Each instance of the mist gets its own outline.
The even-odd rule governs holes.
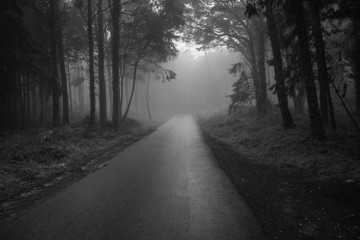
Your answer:
[[[235,80],[235,76],[229,73],[228,69],[230,68],[231,64],[237,61],[237,56],[224,49],[220,49],[203,52],[198,51],[193,47],[186,47],[183,43],[179,50],[178,56],[173,60],[163,65],[164,68],[173,70],[176,74],[176,79],[166,82],[162,82],[153,78],[151,79],[150,94],[150,103],[152,111],[156,117],[170,116],[181,113],[189,113],[197,115],[209,115],[227,109],[229,102],[228,96],[231,92],[231,86]],[[138,101],[142,110],[138,112],[138,116],[145,117],[144,112],[146,114],[144,94],[139,94]],[[139,92],[146,92],[146,83],[138,84]]]

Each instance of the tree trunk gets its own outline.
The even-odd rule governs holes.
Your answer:
[[[360,1],[356,0],[353,0],[353,18],[352,16],[353,24],[353,31],[352,35],[353,39],[352,47],[353,71],[355,85],[356,103],[356,110],[359,115],[360,115],[360,32],[359,34],[360,24],[359,12],[360,10]]]
[[[67,81],[65,65],[65,61],[63,43],[63,36],[62,29],[59,30],[58,43],[58,54],[60,69],[61,84],[62,90],[63,110],[63,125],[67,125],[70,123],[69,114],[69,105],[68,94]]]
[[[126,60],[125,56],[121,56],[123,57],[120,60],[120,93],[119,111],[119,115],[122,116],[123,106],[125,104],[124,101],[124,84],[125,70]]]
[[[109,98],[108,96],[109,104],[109,112],[107,112],[111,115],[109,115],[111,118],[112,119],[113,100],[112,82],[112,76],[111,72],[112,70],[111,66],[111,62],[110,58],[108,58],[107,62],[108,82],[108,88]]]
[[[39,91],[40,107],[40,112],[39,121],[41,125],[44,124],[45,120],[45,102],[44,85],[43,81],[45,80],[40,80],[39,87]]]
[[[55,0],[50,0],[50,19],[49,23],[50,37],[50,41],[51,61],[51,65],[52,69],[51,74],[51,78],[52,100],[52,125],[55,127],[60,126],[60,104],[59,100],[60,96],[60,89],[58,81],[57,60],[57,46],[56,36],[57,38],[56,29],[56,11]]]
[[[295,111],[300,112],[298,113],[303,113],[304,109],[305,95],[305,90],[301,83],[299,87],[298,85],[296,89],[294,89],[293,95],[294,107]]]
[[[293,5],[294,9],[293,13],[295,17],[295,19],[297,30],[297,36],[299,40],[301,69],[303,73],[305,86],[308,105],[311,124],[311,130],[314,137],[319,140],[324,140],[325,137],[320,115],[319,110],[317,93],[315,84],[309,47],[309,39],[308,39],[306,22],[304,16],[304,8],[302,0],[294,0]]]
[[[87,0],[87,12],[88,16],[87,23],[88,43],[89,45],[89,76],[90,86],[89,90],[90,96],[90,113],[89,124],[91,125],[95,123],[95,103],[96,105],[95,98],[95,87],[94,66],[94,42],[93,38],[92,17],[92,0]]]
[[[113,0],[112,21],[112,29],[113,31],[111,36],[112,38],[112,67],[113,83],[112,81],[113,89],[113,114],[112,119],[114,126],[115,130],[118,130],[119,126],[119,70],[119,66],[120,68],[119,59],[119,52],[120,30],[120,26],[119,22],[120,12],[120,1],[118,0]]]
[[[105,78],[104,63],[104,34],[103,11],[103,7],[102,0],[98,0],[98,14],[97,18],[98,22],[98,60],[99,88],[99,101],[100,121],[101,123],[105,123],[107,119],[107,111],[106,90]]]
[[[325,48],[322,33],[320,16],[320,12],[319,1],[318,0],[310,2],[312,3],[311,9],[312,19],[313,34],[315,42],[316,54],[316,58],[318,69],[319,74],[320,92],[320,106],[321,118],[324,124],[328,123],[329,119],[328,93],[329,93],[329,84],[327,68],[326,59]]]
[[[265,55],[266,51],[265,46],[265,34],[264,23],[263,19],[259,17],[259,24],[257,27],[257,64],[258,68],[259,86],[259,98],[261,109],[261,113],[266,113],[267,111],[267,105],[268,101],[267,94],[266,77],[265,62]]]
[[[251,72],[254,84],[255,92],[256,103],[257,113],[261,114],[262,112],[263,114],[263,107],[260,105],[262,104],[260,94],[260,89],[259,76],[257,63],[256,58],[256,54],[254,45],[252,41],[250,40],[248,44],[249,45],[250,57]]]
[[[71,78],[70,63],[67,64],[68,72],[68,79],[67,77],[68,83],[68,87],[69,99],[68,103],[69,107],[69,118],[71,118],[73,113],[73,106],[72,104],[73,100],[72,93]]]
[[[288,101],[286,93],[286,89],[284,79],[281,53],[279,40],[274,18],[273,11],[273,6],[272,1],[268,0],[270,1],[266,1],[266,10],[265,14],[267,21],[270,37],[274,61],[275,78],[276,84],[276,90],[279,106],[281,113],[283,125],[285,129],[292,128],[294,127],[294,125],[290,111],[288,105]]]
[[[134,64],[133,80],[131,92],[129,101],[128,102],[126,110],[122,119],[124,121],[126,118],[130,108],[134,93],[135,89],[136,81],[137,69],[139,61],[140,60],[136,60]]]
[[[150,73],[148,73],[147,85],[146,90],[146,105],[149,119],[152,120],[152,116],[150,107],[149,98],[150,81]]]

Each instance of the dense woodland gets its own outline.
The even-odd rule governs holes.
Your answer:
[[[173,42],[177,37],[174,32],[182,23],[182,5],[175,1],[92,1],[61,1],[57,0],[17,1],[1,1],[1,28],[3,32],[1,39],[1,128],[21,129],[31,126],[51,123],[53,127],[69,124],[71,119],[75,119],[86,115],[86,121],[91,125],[98,121],[104,123],[111,118],[115,128],[127,117],[134,95],[136,81],[147,79],[151,76],[163,81],[168,81],[175,78],[175,73],[160,66],[160,62],[165,62],[177,53]],[[88,101],[90,106],[84,106]]]
[[[132,108],[137,81],[148,81],[152,78],[162,81],[174,80],[177,74],[169,69],[164,68],[162,64],[176,57],[177,53],[175,41],[180,40],[197,44],[200,50],[225,47],[239,56],[239,61],[231,67],[230,72],[238,76],[238,80],[234,83],[229,112],[236,111],[237,107],[254,101],[258,114],[266,114],[269,106],[268,93],[269,87],[276,95],[284,129],[292,128],[296,125],[293,120],[290,105],[298,112],[308,111],[313,136],[320,140],[325,139],[324,126],[329,125],[334,131],[336,127],[334,101],[340,101],[354,124],[354,128],[359,129],[353,117],[360,109],[360,45],[359,22],[360,2],[356,0],[246,0],[186,0],[117,0],[3,0],[0,4],[1,29],[0,90],[1,129],[22,129],[34,126],[55,126],[66,125],[79,119],[85,119],[88,124],[105,123],[110,120],[116,130]],[[273,67],[275,74],[275,84],[268,86],[267,68]],[[344,101],[345,96],[354,95],[353,101]],[[151,119],[151,111],[147,100],[147,111]]]
[[[275,1],[271,0],[251,1],[199,1],[193,4],[186,16],[187,26],[185,33],[185,40],[194,41],[204,50],[220,46],[224,46],[241,56],[238,62],[231,67],[230,72],[237,75],[238,79],[233,85],[233,92],[230,96],[231,102],[229,109],[230,114],[238,106],[255,99],[258,114],[266,114],[268,109],[267,76],[266,68],[272,66],[275,72],[275,84],[269,87],[277,96],[283,126],[286,130],[295,126],[290,109],[289,98],[293,101],[292,105],[296,111],[301,113],[308,108],[312,134],[316,139],[325,139],[324,126],[330,124],[332,129],[336,131],[334,100],[342,102],[342,107],[353,121],[355,128],[359,129],[352,115],[360,110],[359,55],[359,12],[360,2],[355,0],[315,1]],[[344,98],[352,94],[356,95],[351,103],[345,103]]]

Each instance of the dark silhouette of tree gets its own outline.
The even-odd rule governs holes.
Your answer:
[[[305,86],[308,105],[311,125],[311,130],[314,137],[322,141],[325,137],[320,115],[319,110],[318,100],[313,71],[312,67],[311,54],[309,48],[309,41],[307,29],[307,22],[306,24],[303,2],[302,0],[296,0],[291,2],[292,12],[294,15],[296,26],[296,33],[298,37],[300,50],[301,69],[302,69]]]
[[[264,14],[266,18],[269,32],[274,64],[276,85],[275,87],[279,106],[282,118],[282,122],[285,129],[294,127],[294,125],[290,111],[288,106],[288,102],[285,83],[285,77],[283,69],[283,62],[281,54],[281,47],[275,20],[274,15],[273,9],[274,7],[273,0],[267,0],[260,2],[256,2],[248,1],[247,6],[246,12],[249,17],[256,15],[265,8]]]
[[[95,95],[95,84],[94,63],[94,47],[93,26],[92,28],[94,16],[93,18],[92,1],[93,0],[87,0],[87,30],[88,34],[89,54],[89,74],[90,90],[89,88],[90,94],[90,113],[89,124],[91,125],[95,123],[95,106],[96,102]]]
[[[107,118],[107,109],[106,94],[105,73],[105,66],[104,39],[104,19],[103,6],[103,2],[102,0],[98,0],[98,5],[97,26],[98,36],[97,40],[98,52],[98,64],[99,86],[99,102],[100,122],[102,123],[106,122]]]
[[[112,27],[111,39],[112,59],[112,73],[113,81],[112,79],[113,95],[113,112],[112,119],[115,130],[118,130],[119,126],[119,94],[120,90],[119,88],[119,84],[120,72],[119,74],[120,63],[119,56],[120,52],[120,48],[119,44],[120,40],[120,0],[113,0],[112,5],[111,19]]]
[[[70,122],[69,109],[68,90],[67,77],[66,73],[65,60],[64,43],[64,39],[63,34],[65,21],[64,17],[64,13],[61,17],[61,21],[60,25],[59,23],[57,40],[58,40],[57,44],[58,50],[58,56],[60,69],[61,85],[62,98],[63,118],[62,124],[65,125],[69,124]]]

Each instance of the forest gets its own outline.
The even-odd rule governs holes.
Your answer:
[[[36,200],[106,167],[111,159],[143,139],[147,139],[175,121],[179,122],[173,129],[184,128],[163,139],[179,138],[200,132],[222,169],[240,194],[244,196],[270,239],[359,239],[360,199],[360,0],[0,0],[0,226],[3,221],[7,223],[27,206],[33,206]],[[186,154],[193,153],[182,145],[197,137],[179,141],[179,147]],[[199,131],[191,125],[188,115],[192,115],[199,126]],[[154,140],[154,152],[159,145],[166,144]],[[139,147],[138,152],[147,151]],[[181,121],[188,121],[184,126]]]
[[[69,124],[71,120],[82,118],[86,115],[91,126],[96,121],[103,123],[111,119],[116,130],[121,121],[126,119],[133,99],[136,81],[155,77],[161,81],[169,81],[175,78],[175,73],[170,70],[162,68],[160,64],[175,56],[177,51],[173,41],[179,37],[175,33],[183,21],[181,14],[182,6],[176,2],[128,1],[112,3],[108,1],[57,1],[2,1],[2,24],[1,28],[4,32],[1,41],[2,64],[1,83],[1,129],[21,129],[44,124],[55,127]]]
[[[57,126],[70,124],[70,120],[78,120],[86,116],[89,124],[111,120],[116,130],[121,120],[126,119],[133,103],[136,82],[157,79],[165,82],[176,78],[176,73],[161,64],[178,55],[175,42],[181,40],[196,44],[200,50],[224,47],[238,55],[239,61],[231,66],[230,73],[240,76],[230,96],[230,112],[237,106],[253,100],[260,115],[267,112],[269,90],[276,94],[284,128],[293,128],[294,124],[289,108],[289,99],[293,99],[294,111],[303,112],[306,103],[313,136],[318,139],[325,139],[324,125],[331,124],[332,129],[336,129],[334,102],[341,101],[349,116],[359,111],[359,64],[358,3],[354,1],[295,1],[243,1],[123,1],[112,5],[111,1],[3,1],[2,6],[1,73],[1,129],[23,129],[38,125]],[[273,68],[275,82],[271,84],[266,72],[269,67]],[[359,131],[359,125],[353,119],[354,127]],[[346,102],[347,97],[355,100]]]

